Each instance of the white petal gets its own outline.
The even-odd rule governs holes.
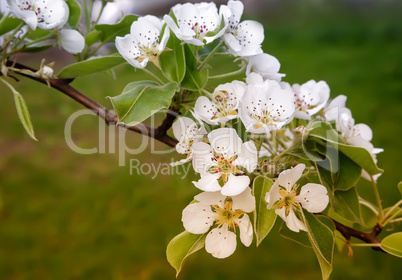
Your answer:
[[[236,130],[232,128],[220,128],[211,131],[208,135],[208,138],[210,142],[211,147],[218,153],[226,156],[231,157],[239,153],[241,150],[242,141],[237,134]]]
[[[261,74],[263,78],[268,79],[275,80],[279,82],[285,74],[282,74],[278,73],[280,68],[280,64],[278,60],[278,59],[271,55],[264,53],[253,56],[251,56],[248,63],[246,73],[248,75],[253,71],[258,73]]]
[[[239,226],[240,232],[240,239],[243,244],[248,247],[251,245],[253,238],[253,228],[248,215],[244,213],[243,217],[237,220],[237,225]]]
[[[230,196],[234,196],[238,195],[244,191],[249,185],[250,183],[250,179],[249,177],[244,175],[238,176],[232,175],[234,174],[229,174],[229,178],[225,185],[222,187],[221,192],[223,195]]]
[[[238,157],[235,161],[234,163],[235,165],[239,165],[245,168],[246,168],[247,171],[251,173],[252,172],[256,169],[258,162],[257,149],[253,141],[248,141],[244,143],[243,143],[241,147],[241,151],[238,155]]]
[[[201,178],[200,180],[196,182],[194,181],[192,182],[195,186],[201,190],[208,192],[213,192],[221,190],[221,186],[219,184],[218,179],[220,178],[220,174],[219,173],[215,174],[205,173],[206,174],[201,174]]]
[[[208,234],[205,241],[205,247],[206,251],[216,258],[225,258],[233,254],[236,248],[237,243],[236,238],[236,234],[228,230],[227,226],[223,225],[222,227],[212,229]]]
[[[287,191],[291,191],[292,188],[302,175],[305,168],[305,164],[298,164],[298,165],[291,169],[286,170],[280,173],[278,179],[274,182],[277,183],[281,186],[285,187]]]
[[[60,31],[60,43],[62,48],[68,52],[72,54],[76,54],[82,52],[85,46],[85,40],[83,36],[77,30],[67,29],[63,29],[61,30]]]
[[[307,231],[307,229],[305,225],[297,218],[292,208],[290,210],[287,217],[285,213],[286,210],[283,206],[283,208],[275,210],[275,213],[281,217],[285,222],[288,228],[293,231],[295,232],[299,232],[300,230]]]
[[[329,200],[327,193],[327,189],[323,186],[319,184],[312,183],[308,183],[302,187],[300,193],[297,197],[297,202],[301,203],[302,206],[308,211],[312,213],[318,213],[322,211],[327,207]]]
[[[279,184],[277,179],[271,188],[270,191],[266,193],[265,200],[267,201],[268,205],[267,204],[267,209],[271,209],[275,203],[276,202],[281,198],[281,196],[279,192]]]
[[[196,234],[202,234],[208,231],[218,215],[212,211],[210,205],[205,204],[201,203],[192,203],[185,208],[182,213],[182,220],[185,230],[191,233]]]
[[[173,133],[176,139],[180,139],[186,132],[189,128],[191,128],[195,126],[197,129],[197,126],[195,122],[191,119],[187,117],[180,117],[176,119],[172,126]]]
[[[340,95],[335,98],[326,106],[325,113],[325,117],[327,120],[328,121],[333,121],[338,119],[340,109],[345,108],[346,104],[347,97],[344,95]]]
[[[256,205],[254,196],[251,193],[251,188],[248,187],[240,194],[232,197],[233,203],[232,208],[236,210],[239,209],[244,211],[248,213],[254,211]]]
[[[193,167],[196,172],[202,174],[208,171],[211,167],[216,165],[216,163],[214,160],[214,155],[213,155],[211,146],[206,143],[202,142],[198,142],[192,145]]]
[[[194,114],[200,119],[205,122],[209,124],[217,124],[217,121],[213,120],[212,119],[217,111],[212,102],[207,97],[203,96],[202,96],[197,99],[197,100],[194,106]]]
[[[355,136],[359,136],[368,141],[371,141],[373,137],[373,133],[371,129],[368,125],[361,123],[360,124],[356,124],[353,128],[353,135]]]
[[[209,205],[218,205],[222,208],[224,207],[224,203],[226,198],[226,196],[223,196],[220,191],[215,191],[217,192],[203,192],[195,196],[193,198],[201,203]]]

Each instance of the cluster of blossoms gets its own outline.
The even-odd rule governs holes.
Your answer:
[[[116,46],[121,55],[135,68],[145,68],[149,61],[160,67],[158,57],[166,48],[171,30],[176,38],[187,44],[202,47],[217,40],[226,45],[226,52],[241,59],[246,69],[246,81],[234,81],[217,86],[212,94],[202,95],[196,100],[190,116],[178,118],[173,125],[173,132],[178,141],[176,148],[177,152],[186,156],[174,165],[191,162],[195,172],[200,174],[200,179],[192,184],[203,192],[194,197],[195,201],[183,210],[182,221],[187,232],[194,234],[206,234],[205,249],[215,257],[222,258],[230,256],[236,249],[236,234],[239,233],[241,242],[246,246],[250,245],[253,239],[253,229],[249,214],[255,210],[256,204],[252,191],[252,180],[258,171],[259,164],[266,158],[272,159],[280,153],[295,144],[294,133],[306,131],[302,126],[293,130],[299,122],[303,124],[317,118],[334,124],[345,143],[367,149],[373,156],[380,151],[370,144],[372,136],[371,130],[364,124],[355,125],[350,112],[345,106],[345,99],[342,95],[329,102],[330,89],[326,82],[310,80],[303,84],[290,84],[282,81],[284,74],[279,73],[280,63],[276,58],[263,52],[261,46],[264,39],[264,30],[261,24],[252,20],[241,21],[243,10],[243,2],[230,0],[227,5],[223,5],[218,9],[214,3],[178,4],[171,9],[171,13],[160,19],[153,16],[145,16],[134,22],[131,27],[131,33],[125,36],[116,38]],[[265,198],[267,209],[271,209],[283,219],[289,229],[295,232],[308,231],[302,219],[303,208],[310,213],[319,213],[325,210],[329,202],[327,188],[320,184],[312,183],[301,185],[303,174],[314,167],[285,162],[285,170],[276,175],[275,182]],[[245,128],[246,135],[243,139],[232,126]],[[272,142],[281,137],[280,146]]]

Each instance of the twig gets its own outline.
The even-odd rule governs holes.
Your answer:
[[[80,92],[68,84],[73,80],[69,79],[48,79],[49,86],[63,93],[94,112],[100,117],[105,120],[106,124],[111,125],[117,125],[126,129],[148,136],[168,145],[168,146],[175,147],[178,141],[166,134],[166,133],[172,124],[177,115],[177,112],[167,114],[166,120],[157,128],[150,127],[143,124],[141,124],[134,126],[128,126],[118,122],[119,120],[117,114],[111,111]],[[6,65],[15,67],[15,68],[28,70],[36,72],[36,70],[21,64],[11,61],[7,61]],[[28,75],[21,73],[17,73],[20,75],[47,85],[47,81],[41,78]]]

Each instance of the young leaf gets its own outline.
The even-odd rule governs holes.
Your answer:
[[[28,134],[33,140],[38,141],[35,136],[33,127],[28,110],[28,109],[24,100],[21,94],[14,89],[8,82],[3,79],[0,79],[6,86],[10,88],[14,95],[14,98],[15,104],[19,118],[24,128]]]
[[[176,37],[172,31],[170,31],[170,37],[168,42],[166,46],[167,49],[159,55],[159,62],[162,70],[166,78],[173,81],[180,83],[183,79],[185,74],[186,68],[186,63],[184,53],[184,48],[180,40]]]
[[[402,196],[402,181],[398,183],[398,187],[399,191],[401,194]]]
[[[100,41],[101,40],[101,36],[102,32],[101,31],[93,30],[86,35],[85,40],[86,45],[89,46],[93,45],[95,43]]]
[[[81,15],[81,6],[78,1],[74,0],[66,0],[66,2],[69,8],[69,13],[68,24],[72,27],[76,27],[80,21]]]
[[[113,106],[119,118],[119,122],[123,123],[130,126],[136,125],[161,110],[170,106],[172,97],[179,89],[177,82],[171,82],[164,85],[160,86],[155,82],[151,81],[140,81],[128,84],[120,95],[114,97],[110,97]]]
[[[95,26],[95,29],[102,32],[100,36],[102,42],[114,42],[117,35],[118,36],[122,37],[124,36],[129,33],[130,33],[130,28],[133,22],[137,20],[140,17],[137,15],[126,15],[119,23],[112,25],[104,24]]]
[[[199,250],[204,247],[205,243],[206,234],[199,235],[193,234],[185,231],[173,238],[168,244],[166,253],[167,255],[167,259],[170,264],[176,271],[176,277],[178,276],[182,268],[185,259],[193,253]]]
[[[334,195],[330,195],[330,202],[333,209],[340,216],[348,221],[356,223],[363,224],[361,216],[361,209],[356,188],[354,187],[346,191],[335,191]]]
[[[306,232],[302,231],[298,232],[295,232],[289,229],[286,225],[286,223],[282,223],[281,228],[280,226],[279,234],[283,237],[287,239],[291,240],[303,246],[310,248],[312,248],[309,238]]]
[[[61,70],[61,71],[58,75],[59,78],[75,78],[79,76],[87,75],[104,71],[108,70],[125,62],[125,58],[122,58],[120,54],[115,53],[111,55],[100,57],[98,57],[91,59],[79,62],[69,65]]]
[[[2,16],[0,22],[0,36],[5,34],[11,31],[20,25],[23,21],[20,19],[15,18],[11,17],[7,17],[3,15]]]
[[[318,259],[321,268],[322,276],[324,280],[328,279],[332,271],[332,263],[334,247],[334,233],[329,227],[319,220],[314,215],[303,209],[302,214],[303,220],[308,230],[308,236]]]
[[[381,248],[388,253],[397,257],[402,258],[402,232],[398,232],[393,234],[392,234],[384,238],[381,243]]]
[[[274,225],[277,216],[274,209],[267,209],[267,203],[265,199],[266,194],[271,188],[274,182],[270,179],[262,176],[259,176],[254,179],[252,193],[256,200],[256,207],[253,213],[254,221],[253,225],[256,238],[256,245],[257,247],[268,234]]]
[[[197,90],[203,88],[206,83],[208,79],[208,70],[205,70],[199,71],[197,61],[189,45],[184,45],[185,54],[186,68],[186,72],[181,84],[182,87],[189,90]]]

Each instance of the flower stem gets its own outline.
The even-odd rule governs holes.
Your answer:
[[[377,243],[349,243],[350,246],[357,247],[381,247],[381,244]]]
[[[164,83],[158,76],[151,71],[145,68],[142,69],[142,70],[147,73],[154,77],[160,85],[163,85]]]
[[[201,71],[208,62],[218,50],[223,44],[223,41],[221,41],[208,55],[204,60],[200,66],[199,67],[199,71]]]
[[[377,186],[376,182],[373,177],[374,176],[370,176],[372,181],[373,189],[377,203],[378,209],[379,211],[378,216],[378,220],[381,224],[381,221],[383,221],[384,214],[383,213],[383,209],[381,201],[379,192]]]
[[[210,76],[209,79],[222,79],[238,75],[243,74],[245,69],[246,69],[246,66],[241,67],[239,70],[238,70],[228,73],[214,76]]]

